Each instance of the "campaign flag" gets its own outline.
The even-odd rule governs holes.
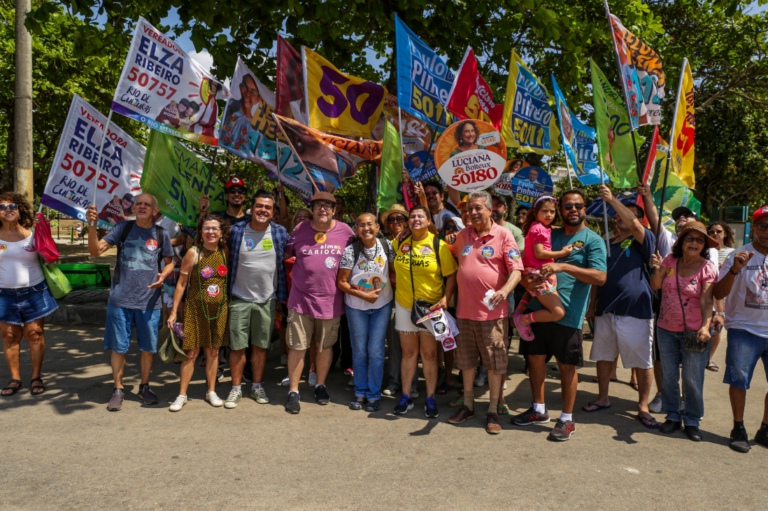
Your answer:
[[[94,197],[94,185],[96,189],[96,206],[100,208],[98,227],[109,230],[119,221],[132,214],[131,209],[137,195],[141,193],[140,179],[142,175],[144,158],[146,149],[115,124],[109,125],[99,165],[97,161],[107,118],[81,97],[75,94],[72,101],[41,201],[42,205],[83,221],[87,209]]]
[[[665,77],[659,55],[623,26],[621,22],[616,16],[609,14],[613,35],[614,46],[618,55],[620,70],[626,101],[629,106],[634,129],[645,124],[658,125],[661,121],[661,108],[660,99],[664,99],[665,91]]]
[[[605,76],[590,58],[598,148],[599,148],[598,160],[599,166],[607,173],[616,187],[621,188],[633,187],[637,181],[637,166],[634,153],[630,123],[622,98],[609,83]],[[635,133],[636,142],[639,148],[644,143],[645,138]]]
[[[447,111],[447,104],[454,79],[454,75],[440,56],[439,56],[402,22],[395,13],[398,102],[403,110],[429,122],[431,126],[445,129],[457,120]]]
[[[492,90],[479,72],[477,59],[472,48],[468,47],[466,51],[450,93],[447,106],[448,110],[455,114],[459,120],[470,119],[478,119],[493,125],[498,131],[501,127],[504,109],[503,105],[494,103]]]
[[[111,110],[147,125],[151,128],[183,139],[215,146],[219,144],[218,122],[219,108],[216,99],[226,100],[229,96],[229,90],[198,63],[192,59],[172,40],[140,17],[137,23],[132,42],[113,99]]]
[[[587,185],[600,184],[601,180],[600,175],[601,171],[598,167],[595,150],[596,142],[596,131],[579,120],[570,110],[553,74],[551,77],[562,138],[565,152],[577,177],[582,184]],[[603,172],[603,180],[606,182],[610,181],[609,176]]]
[[[221,122],[220,139],[221,147],[241,157],[264,167],[269,171],[268,176],[272,179],[277,180],[307,202],[314,193],[312,184],[301,164],[277,129],[272,114],[275,110],[276,95],[257,79],[254,74],[239,57],[231,83],[231,96],[226,104]]]
[[[195,227],[200,213],[199,202],[203,195],[209,195],[210,203],[209,211],[226,210],[224,190],[207,165],[174,137],[152,130],[150,136],[144,163],[145,171],[142,175],[141,184],[143,192],[152,194],[156,198],[161,213],[167,217],[188,227]]]
[[[695,152],[694,146],[695,130],[695,120],[693,78],[688,60],[684,59],[680,85],[676,102],[675,122],[671,141],[672,145],[672,164],[674,171],[689,188],[695,188],[694,160]]]
[[[522,152],[530,152],[551,156],[557,153],[559,149],[559,131],[557,125],[557,121],[549,101],[549,95],[544,86],[538,79],[527,67],[514,50],[512,50],[503,115],[501,131],[507,146],[517,148]]]
[[[342,180],[353,175],[364,164],[381,156],[382,142],[370,140],[358,140],[327,134],[304,125],[294,120],[280,116],[276,116],[296,152],[296,156],[302,160],[320,191],[326,191],[332,193],[342,186]]]
[[[310,127],[327,132],[356,137],[371,138],[371,132],[379,118],[387,91],[386,87],[349,75],[343,74],[330,62],[310,49],[302,46],[302,51],[307,109]]]
[[[283,37],[278,34],[276,64],[276,110],[279,115],[296,119],[308,125],[308,119],[306,119],[306,108],[304,94],[304,78],[301,54],[292,47]]]
[[[402,176],[403,156],[398,131],[389,121],[385,121],[385,130],[383,135],[382,148],[382,155],[379,173],[377,207],[379,211],[387,211],[393,204],[398,203],[398,194],[402,200]]]

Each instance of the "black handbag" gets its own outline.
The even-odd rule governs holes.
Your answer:
[[[411,237],[411,250],[409,250],[409,265],[410,277],[412,288],[413,298],[413,302],[410,319],[413,324],[422,329],[428,330],[425,323],[418,323],[419,320],[430,313],[429,309],[435,305],[434,303],[430,303],[422,299],[416,299],[415,290],[412,267],[412,253],[413,241]],[[439,253],[436,252],[436,257],[439,262]]]
[[[682,300],[680,291],[679,270],[679,258],[676,263],[676,276],[677,292],[683,316],[684,335],[683,348],[687,351],[694,353],[705,353],[710,342],[698,342],[697,337],[697,331],[688,329]]]

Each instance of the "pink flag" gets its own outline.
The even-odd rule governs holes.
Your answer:
[[[501,129],[502,118],[504,109],[503,104],[495,104],[493,100],[493,94],[490,88],[478,71],[478,63],[472,48],[468,46],[449,96],[447,109],[456,115],[460,120],[469,119],[479,119],[493,125],[497,130]]]

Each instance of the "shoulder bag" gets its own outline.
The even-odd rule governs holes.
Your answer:
[[[687,351],[695,353],[703,353],[708,349],[709,342],[698,342],[697,337],[697,330],[688,330],[680,289],[679,264],[679,258],[676,263],[676,276],[677,292],[683,316],[684,335],[683,348]]]

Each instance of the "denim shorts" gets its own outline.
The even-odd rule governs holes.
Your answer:
[[[12,289],[0,289],[0,321],[15,325],[23,325],[44,317],[50,314],[58,308],[57,302],[52,295],[45,280],[35,286]]]
[[[161,310],[138,310],[122,308],[108,305],[104,341],[104,349],[120,354],[127,354],[132,336],[132,325],[136,327],[140,351],[156,354],[158,339],[158,330],[161,317]]]
[[[727,338],[726,367],[724,377],[724,382],[738,389],[745,390],[749,389],[754,370],[761,357],[768,377],[768,338],[755,335],[743,330],[732,328],[727,331]]]

